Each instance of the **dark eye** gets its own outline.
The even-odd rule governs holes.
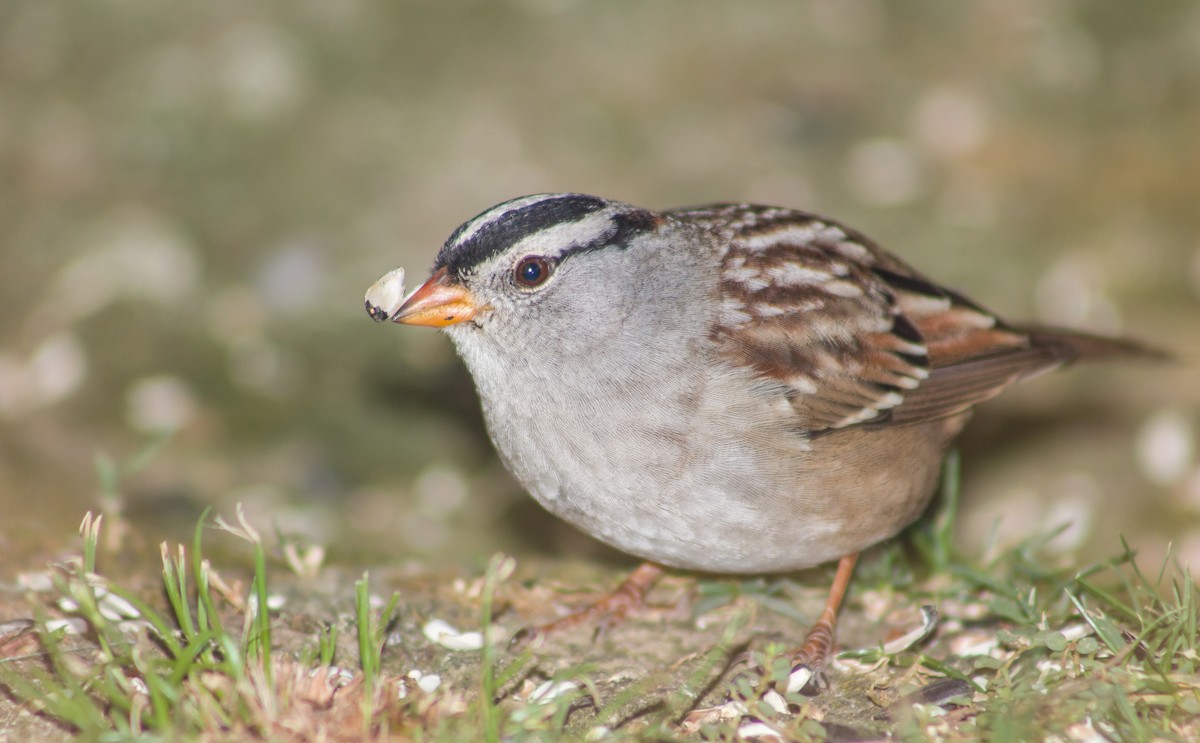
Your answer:
[[[538,256],[527,256],[518,263],[514,271],[514,279],[519,286],[527,288],[534,288],[545,282],[549,277],[552,271],[550,262],[545,258]]]

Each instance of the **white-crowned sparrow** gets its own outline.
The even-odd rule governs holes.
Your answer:
[[[445,328],[475,380],[490,435],[505,465],[546,509],[606,543],[659,565],[722,573],[786,572],[842,558],[831,601],[798,659],[819,663],[829,649],[836,612],[858,552],[894,535],[919,516],[935,490],[943,454],[974,406],[1017,381],[1077,359],[1141,352],[1135,344],[1056,330],[1008,325],[970,300],[929,280],[858,232],[823,217],[787,208],[733,204],[657,212],[584,194],[541,194],[501,203],[459,227],[438,252],[431,278],[406,298],[366,302],[376,320]],[[661,572],[645,565],[622,588],[626,597],[600,609],[620,614]]]

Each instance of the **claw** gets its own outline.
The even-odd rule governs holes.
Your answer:
[[[547,635],[592,623],[596,624],[593,642],[604,631],[625,618],[630,611],[644,605],[645,595],[663,573],[663,568],[651,563],[643,563],[630,574],[618,588],[592,605],[548,624],[525,628],[517,632],[509,642],[510,649],[517,649],[525,647]]]

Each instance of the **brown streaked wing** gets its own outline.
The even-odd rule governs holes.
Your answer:
[[[778,208],[726,205],[669,214],[674,218],[690,221],[718,233],[723,245],[721,272],[721,309],[712,333],[722,355],[733,363],[751,367],[763,378],[779,384],[798,418],[797,426],[814,432],[876,420],[902,403],[907,392],[918,388],[931,370],[926,348],[916,327],[903,315],[885,281],[872,270],[882,257],[878,248],[839,225],[806,213]]]
[[[670,217],[696,223],[722,238],[722,309],[712,334],[726,360],[754,368],[763,378],[779,383],[798,417],[798,426],[815,432],[858,424],[879,425],[920,422],[954,415],[992,397],[1017,380],[1056,366],[1068,358],[1060,346],[1032,342],[1028,333],[1007,327],[992,314],[964,297],[929,280],[860,233],[813,214],[789,209],[740,205],[717,205],[669,213]]]
[[[1016,381],[1060,365],[1067,358],[1061,347],[1033,343],[1027,333],[1007,326],[994,315],[961,295],[938,285],[915,273],[901,274],[886,270],[876,270],[877,274],[888,283],[901,309],[917,328],[927,345],[932,370],[920,387],[908,393],[904,403],[890,412],[888,422],[898,424],[924,421],[955,415],[997,395]]]

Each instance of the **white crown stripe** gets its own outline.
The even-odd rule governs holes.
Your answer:
[[[515,243],[505,252],[509,254],[536,254],[548,256],[557,256],[581,247],[592,245],[612,235],[618,228],[609,210],[588,214],[577,220],[555,224],[539,230]]]
[[[482,213],[462,228],[455,240],[455,244],[463,244],[469,241],[485,227],[502,219],[509,213],[522,210],[532,205],[548,200],[562,198],[565,194],[555,193],[542,193],[523,197],[499,204],[491,209]]]

